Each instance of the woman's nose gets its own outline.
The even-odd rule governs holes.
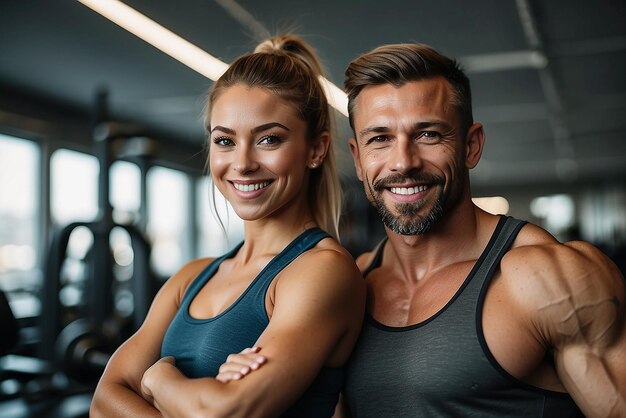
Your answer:
[[[239,173],[243,174],[254,171],[258,168],[259,165],[255,157],[255,152],[247,147],[241,147],[235,151],[235,158],[233,162],[233,169]]]

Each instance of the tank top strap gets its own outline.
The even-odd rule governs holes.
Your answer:
[[[508,216],[502,215],[487,246],[471,273],[471,281],[469,285],[474,288],[474,291],[481,291],[487,287],[495,271],[500,266],[500,262],[504,255],[508,250],[514,240],[517,236],[520,230],[527,222]]]
[[[373,270],[381,266],[383,256],[384,248],[388,238],[385,236],[374,249],[375,253],[374,257],[370,263],[367,267],[362,273],[363,277],[367,277],[368,274]]]
[[[270,284],[278,273],[282,270],[300,255],[312,248],[320,241],[325,238],[332,236],[317,226],[306,230],[289,243],[283,250],[270,261],[258,275],[251,287],[250,291],[255,293],[264,300],[266,291]]]

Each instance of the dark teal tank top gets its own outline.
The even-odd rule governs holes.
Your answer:
[[[578,417],[582,415],[569,395],[533,387],[518,380],[506,372],[497,362],[488,348],[482,330],[482,307],[487,288],[503,256],[525,222],[502,216],[485,250],[454,297],[436,314],[421,323],[404,327],[390,327],[379,323],[368,314],[347,370],[345,396],[353,418],[408,417],[495,417],[543,418]],[[381,264],[382,244],[373,263],[365,274]]]
[[[222,262],[235,255],[243,243],[207,266],[190,285],[184,296],[180,307],[165,334],[161,350],[161,356],[173,356],[176,360],[176,365],[188,378],[214,377],[218,374],[219,366],[224,363],[229,354],[239,352],[245,348],[253,346],[270,321],[265,306],[266,294],[268,287],[278,273],[301,254],[312,248],[321,240],[331,235],[318,228],[313,228],[305,231],[297,237],[282,251],[270,261],[235,302],[223,312],[211,319],[195,319],[188,314],[191,302],[201,289],[215,273]],[[343,384],[344,368],[322,368],[314,382],[294,405],[282,417],[331,417]]]

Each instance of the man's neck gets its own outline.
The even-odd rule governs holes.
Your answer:
[[[400,274],[407,280],[419,280],[434,271],[458,262],[477,259],[485,247],[492,233],[498,218],[479,209],[470,201],[462,203],[447,214],[427,233],[411,236],[397,234],[387,229],[389,244],[385,250],[384,259],[385,264],[398,266]]]

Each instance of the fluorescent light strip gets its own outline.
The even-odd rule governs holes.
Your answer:
[[[194,70],[212,80],[217,80],[229,66],[227,64],[214,57],[177,35],[118,0],[78,0],[78,1],[167,54]]]
[[[328,99],[330,105],[336,109],[345,116],[348,117],[348,99],[346,93],[344,92],[335,85],[325,78],[320,75],[319,80]]]
[[[118,0],[77,0],[83,4],[123,28],[179,61],[195,71],[214,81],[218,79],[228,67],[228,65],[152,20]],[[319,77],[331,105],[347,117],[347,97],[345,93],[325,78]]]
[[[506,198],[499,196],[495,196],[493,197],[476,197],[472,198],[473,203],[480,208],[492,214],[508,214],[510,207],[508,200]]]

